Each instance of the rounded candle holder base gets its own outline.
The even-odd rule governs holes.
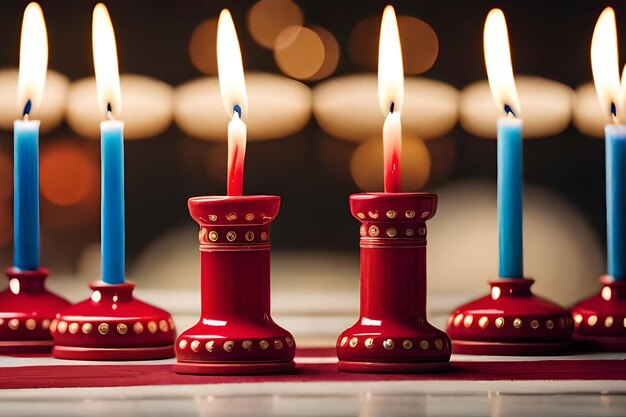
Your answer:
[[[198,197],[190,199],[188,204],[191,216],[200,225],[199,238],[201,257],[201,317],[197,324],[182,333],[176,343],[177,362],[173,370],[178,373],[212,375],[238,375],[287,373],[294,371],[295,342],[291,333],[274,323],[270,313],[270,255],[269,224],[278,214],[281,199],[276,196],[244,196],[240,197]]]
[[[132,293],[135,285],[129,282],[118,284],[109,284],[100,281],[89,284],[93,292],[91,297],[60,312],[49,326],[54,340],[53,356],[60,359],[109,361],[116,360],[141,360],[169,358],[174,356],[175,327],[171,316],[168,312],[134,298]]]
[[[45,280],[48,275],[48,270],[44,268],[31,271],[22,271],[14,267],[6,269],[6,274],[9,280],[9,287],[0,293],[0,354],[50,352],[53,343],[49,328],[57,313],[71,304],[61,297],[45,289]]]
[[[602,288],[599,293],[578,303],[571,311],[574,322],[574,339],[584,343],[585,347],[594,350],[613,352],[626,352],[626,282],[613,280],[610,276],[606,275],[599,278]]]
[[[482,355],[530,356],[570,354],[575,346],[572,341],[573,321],[567,310],[543,298],[534,295],[530,288],[535,280],[522,278],[502,278],[488,282],[492,292],[486,296],[459,307],[452,312],[448,320],[447,331],[452,340],[452,353]]]
[[[431,372],[448,368],[451,351],[449,338],[446,334],[428,323],[426,313],[426,221],[434,216],[437,203],[437,195],[424,193],[363,193],[350,196],[351,213],[362,223],[360,230],[360,253],[361,273],[360,316],[357,323],[340,334],[337,343],[338,367],[340,371],[373,373],[408,373]]]

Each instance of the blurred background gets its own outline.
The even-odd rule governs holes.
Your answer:
[[[358,222],[350,217],[347,197],[353,192],[382,190],[382,114],[378,108],[376,75],[379,22],[386,1],[188,0],[183,2],[107,0],[116,33],[122,83],[122,120],[127,121],[125,151],[127,264],[128,278],[139,282],[144,295],[193,316],[198,308],[199,262],[196,227],[188,214],[186,201],[190,196],[225,194],[227,118],[218,92],[215,43],[217,18],[222,7],[231,9],[240,40],[250,100],[244,193],[279,195],[283,198],[281,213],[272,226],[274,309],[303,328],[303,316],[346,316],[339,326],[354,319],[358,304]],[[615,6],[619,28],[625,28],[626,8],[623,2],[555,1],[446,1],[392,1],[398,13],[406,79],[403,130],[404,135],[403,190],[422,190],[440,193],[439,213],[429,224],[429,284],[431,312],[444,314],[459,302],[486,292],[486,281],[497,275],[496,173],[495,108],[486,81],[482,48],[483,23],[490,8],[502,7],[508,20],[513,63],[524,118],[525,232],[525,264],[527,275],[537,280],[537,291],[567,305],[592,292],[605,269],[604,164],[603,118],[591,81],[589,50],[594,23],[604,6]],[[50,48],[49,71],[44,98],[36,116],[43,121],[40,145],[42,260],[58,277],[50,285],[78,299],[87,294],[86,282],[99,278],[99,124],[91,48],[91,17],[94,0],[40,1],[46,18]],[[0,170],[0,259],[6,267],[12,262],[12,120],[17,117],[17,71],[21,18],[27,1],[0,2]],[[180,297],[166,297],[166,289],[179,289]],[[626,46],[626,29],[619,33],[621,44]]]

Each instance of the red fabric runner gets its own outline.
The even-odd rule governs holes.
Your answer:
[[[106,387],[157,385],[212,384],[274,382],[346,382],[369,381],[451,381],[538,380],[626,380],[626,360],[540,360],[538,361],[474,362],[453,362],[449,371],[441,373],[423,374],[359,374],[339,372],[335,364],[298,364],[296,373],[287,375],[257,376],[204,376],[180,375],[172,372],[172,365],[108,365],[104,364],[86,365],[31,366],[8,368],[0,368],[0,389],[33,388]]]

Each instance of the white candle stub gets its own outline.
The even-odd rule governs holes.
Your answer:
[[[376,75],[359,74],[355,75],[335,77],[319,84],[313,90],[313,113],[320,127],[329,134],[338,138],[353,141],[363,141],[379,134],[386,115],[382,113],[379,105],[377,81]],[[458,119],[458,91],[453,87],[445,83],[421,77],[404,77],[404,101],[402,107],[402,129],[405,134],[412,134],[426,140],[437,138],[447,134],[455,125]]]
[[[41,101],[38,106],[34,107],[29,115],[32,120],[41,120],[41,127],[40,131],[44,133],[57,127],[62,123],[65,112],[67,95],[69,84],[69,80],[63,75],[48,69],[45,87]],[[18,82],[18,69],[2,69],[0,72],[0,129],[4,130],[13,131],[14,120],[22,118],[22,109],[18,109],[16,102]]]
[[[246,72],[246,83],[249,111],[245,121],[248,133],[248,140],[266,140],[284,137],[296,133],[305,127],[311,116],[311,89],[306,85],[282,76],[266,73],[256,73]],[[231,118],[224,110],[217,77],[206,77],[185,83],[176,89],[174,101],[174,115],[177,125],[186,133],[195,138],[213,141],[226,141],[228,124]]]
[[[152,137],[161,133],[171,125],[173,117],[173,101],[174,89],[169,85],[161,81],[148,77],[139,75],[123,74],[120,78],[120,88],[123,92],[124,105],[119,115],[119,119],[125,121],[124,135],[126,139],[143,139]],[[95,77],[90,77],[73,82],[69,89],[67,108],[67,123],[77,134],[90,139],[100,139],[100,124],[105,116],[98,105]]]
[[[563,84],[539,77],[525,76],[516,76],[515,81],[518,91],[520,104],[524,111],[523,115],[524,125],[524,138],[537,138],[555,135],[566,129],[571,119],[573,95],[572,89]],[[479,137],[496,139],[497,131],[497,119],[503,116],[503,109],[494,105],[494,100],[487,80],[470,84],[461,91],[460,100],[460,124],[469,133]]]

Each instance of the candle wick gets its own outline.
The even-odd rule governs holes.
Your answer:
[[[233,108],[233,111],[237,113],[240,119],[242,118],[242,111],[241,106],[236,104]]]
[[[107,103],[107,118],[110,120],[115,120],[115,119],[112,113],[112,108],[111,103]]]
[[[393,113],[394,112],[395,104],[394,102],[391,102],[390,109],[390,113]]]
[[[611,102],[610,110],[611,114],[611,117],[614,124],[619,124],[619,120],[617,116],[617,112],[615,103]]]
[[[511,107],[507,104],[504,104],[504,110],[507,116],[517,117],[515,113]]]
[[[23,111],[23,116],[25,121],[28,121],[29,113],[31,112],[32,106],[32,101],[29,99],[28,99],[25,104]]]

